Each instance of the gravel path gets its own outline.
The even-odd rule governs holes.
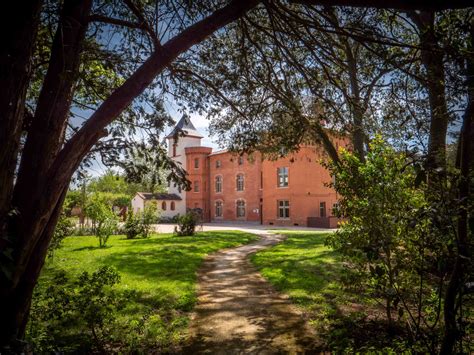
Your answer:
[[[314,347],[315,336],[305,322],[301,313],[291,304],[287,298],[275,291],[272,287],[256,270],[247,259],[249,255],[279,242],[285,238],[279,235],[262,234],[258,241],[241,247],[225,250],[214,254],[205,261],[199,273],[198,303],[191,324],[190,333],[191,337],[190,344],[184,349],[186,353],[231,354],[244,354],[255,353],[264,354],[287,353],[292,354],[310,352]]]

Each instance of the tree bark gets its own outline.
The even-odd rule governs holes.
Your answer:
[[[0,185],[0,236],[4,236],[6,225],[6,217],[11,209],[11,204],[20,138],[22,130],[26,94],[31,72],[31,58],[33,52],[42,0],[31,0],[27,1],[19,1],[7,2],[2,12],[1,21],[2,45],[0,49],[0,86],[1,90],[0,99]],[[0,239],[0,249],[5,240]]]
[[[434,27],[435,23],[435,12],[425,12],[418,13],[409,13],[410,18],[413,20],[419,31],[419,39],[421,48],[421,60],[426,72],[426,78],[424,84],[428,92],[430,110],[431,116],[429,133],[428,150],[426,162],[426,166],[429,176],[429,184],[435,187],[444,181],[446,166],[446,138],[449,119],[449,115],[447,107],[445,89],[445,76],[443,56]]]
[[[48,70],[37,103],[37,107],[31,128],[28,133],[15,186],[11,206],[17,213],[8,219],[8,233],[12,250],[9,278],[0,280],[0,313],[4,315],[0,329],[0,344],[14,343],[13,339],[21,338],[23,334],[33,289],[45,258],[47,249],[56,223],[61,200],[65,187],[59,191],[56,201],[47,205],[41,205],[47,183],[48,169],[64,141],[64,132],[69,116],[69,111],[79,66],[81,47],[87,27],[87,23],[92,1],[66,0],[63,5],[60,22],[54,38]]]
[[[450,354],[454,353],[454,346],[460,335],[456,318],[456,304],[466,276],[466,266],[470,259],[468,234],[469,222],[469,208],[471,168],[473,164],[472,158],[474,134],[474,57],[472,54],[468,59],[467,72],[468,102],[463,119],[463,125],[461,131],[460,147],[458,150],[461,175],[459,183],[459,205],[457,236],[457,252],[455,264],[449,281],[444,300],[444,317],[445,329],[440,354]],[[471,51],[474,47],[474,21],[471,24]]]

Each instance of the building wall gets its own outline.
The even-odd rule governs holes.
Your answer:
[[[182,137],[178,137],[176,142],[174,138],[168,138],[168,156],[180,164],[187,171],[187,162],[185,150],[188,147],[195,147],[201,145],[201,138],[192,136],[186,136]],[[182,191],[172,182],[168,188],[168,193],[176,194],[180,196],[182,200],[176,202],[176,212],[182,215],[186,213],[187,204],[186,199],[186,191]],[[173,145],[176,144],[176,153],[177,154],[173,155],[174,152]]]
[[[210,219],[213,221],[227,220],[260,221],[260,200],[262,195],[261,182],[261,168],[262,166],[261,155],[257,153],[250,156],[246,155],[242,155],[242,164],[239,164],[239,156],[230,152],[214,153],[209,156],[209,160],[210,174],[209,178],[210,182]],[[237,217],[236,210],[236,205],[238,200],[245,200],[245,217]],[[243,191],[237,191],[236,178],[238,174],[242,174],[244,178],[244,187]],[[215,208],[217,201],[221,201],[223,205],[223,214],[222,218],[216,217]],[[216,176],[222,176],[222,192],[216,192]],[[220,161],[220,167],[215,166],[217,161]]]
[[[210,219],[209,196],[209,156],[212,151],[212,148],[206,147],[187,147],[185,150],[187,160],[186,165],[187,166],[188,178],[191,182],[191,190],[186,191],[186,207],[191,209],[198,208],[202,209],[203,213],[202,216],[204,221],[208,222]],[[197,160],[198,164],[196,168],[195,164]],[[196,191],[196,184],[198,187],[198,191]]]
[[[181,195],[182,201],[176,201],[176,213],[184,214],[187,208],[202,208],[204,221],[260,221],[264,224],[307,226],[309,217],[311,226],[321,226],[325,224],[335,225],[337,221],[332,217],[332,207],[337,201],[337,196],[334,190],[325,186],[331,179],[328,171],[320,165],[320,161],[324,156],[322,148],[310,147],[303,147],[297,152],[286,157],[275,160],[262,160],[261,154],[242,155],[242,164],[239,163],[239,155],[225,151],[212,153],[212,148],[201,146],[201,137],[187,136],[178,138],[175,157],[173,149],[174,138],[168,139],[168,154],[185,168],[192,185],[190,191],[180,191],[174,186],[170,186],[169,192]],[[277,168],[288,167],[288,187],[278,187],[277,182]],[[280,200],[289,202],[290,218],[279,218],[277,204]],[[238,218],[236,205],[239,200],[245,201],[245,215]],[[236,178],[238,174],[244,175],[244,191],[237,191]],[[216,217],[216,201],[222,202],[223,217]],[[217,192],[215,186],[216,176],[222,177],[222,192]],[[334,139],[337,147],[348,144],[342,139]],[[325,217],[320,214],[320,202],[325,202]],[[199,159],[199,166],[195,168],[195,159]],[[199,184],[199,191],[195,191],[195,184]],[[220,161],[220,167],[216,166],[216,161]]]
[[[142,212],[147,204],[152,202],[157,204],[157,207],[160,212],[161,217],[169,218],[173,217],[178,214],[181,214],[177,207],[179,206],[179,202],[183,201],[159,200],[148,200],[146,201],[137,194],[132,200],[132,209],[134,213]],[[175,208],[173,211],[171,208],[171,203],[174,202]],[[163,203],[166,205],[166,209],[163,209],[164,206]]]
[[[145,199],[141,198],[137,193],[132,200],[131,203],[132,209],[134,213],[136,213],[144,209],[144,200]]]
[[[263,179],[263,223],[277,225],[293,225],[306,226],[308,217],[320,217],[320,202],[326,202],[326,216],[332,216],[332,207],[337,201],[337,196],[334,190],[324,185],[332,181],[328,171],[320,164],[321,154],[316,148],[310,147],[303,147],[298,152],[274,161],[265,160],[262,165]],[[288,187],[278,187],[277,168],[288,167]],[[289,200],[289,206],[290,218],[278,218],[278,200]]]

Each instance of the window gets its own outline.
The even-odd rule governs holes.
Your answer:
[[[194,168],[197,169],[199,168],[199,158],[195,158],[194,161]]]
[[[221,161],[220,160],[216,160],[215,166],[217,167],[215,168],[220,168],[221,166]]]
[[[237,191],[243,191],[244,189],[244,178],[243,174],[238,174],[236,177],[236,187]]]
[[[320,202],[320,217],[326,217],[326,203],[324,202]]]
[[[175,203],[173,200],[170,204],[170,210],[174,211],[175,209]]]
[[[194,192],[198,192],[200,191],[199,188],[199,181],[194,181],[194,185],[193,183],[194,188]]]
[[[216,201],[215,206],[215,217],[222,217],[223,215],[223,205],[222,201]]]
[[[289,205],[289,201],[287,200],[279,200],[278,203],[278,218],[289,218],[290,216]]]
[[[176,157],[177,153],[177,145],[175,142],[172,147],[173,151],[173,157]]]
[[[337,202],[333,204],[331,214],[333,215],[331,216],[336,216],[338,212],[338,209],[339,205]]]
[[[239,156],[238,159],[238,164],[241,165],[243,164],[244,160],[243,156]]]
[[[215,192],[217,193],[221,193],[222,191],[222,176],[216,176],[215,181]]]
[[[243,200],[238,200],[236,203],[236,215],[238,218],[241,217],[245,217],[245,201]]]
[[[277,168],[277,183],[278,187],[287,187],[288,185],[288,167],[283,167],[281,168]]]
[[[164,200],[162,203],[162,210],[165,211],[166,211],[167,207],[166,203]]]

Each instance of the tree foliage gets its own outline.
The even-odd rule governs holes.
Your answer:
[[[329,163],[329,167],[334,178],[333,185],[340,197],[336,213],[346,218],[340,229],[328,239],[330,245],[341,252],[351,261],[351,265],[358,277],[351,278],[352,285],[357,284],[369,297],[383,301],[389,326],[393,332],[394,324],[406,323],[413,342],[417,348],[431,353],[439,351],[443,328],[442,321],[442,301],[446,275],[450,273],[455,236],[453,225],[455,217],[448,213],[456,205],[445,205],[453,198],[447,198],[437,205],[427,198],[427,189],[420,181],[416,163],[404,154],[397,152],[378,136],[370,144],[370,149],[365,162],[361,162],[353,153],[342,150],[339,164]]]

